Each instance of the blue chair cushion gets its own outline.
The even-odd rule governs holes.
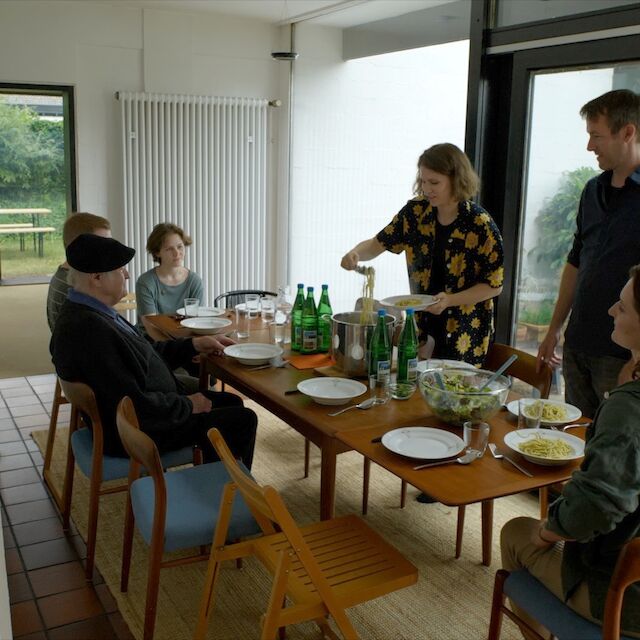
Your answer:
[[[71,439],[73,450],[77,463],[84,475],[90,478],[93,455],[93,442],[92,431],[88,428],[83,428],[74,432]],[[118,457],[103,455],[102,482],[128,477],[130,459],[126,457]],[[192,447],[187,447],[166,453],[160,457],[164,469],[193,462],[193,454]]]
[[[223,488],[231,480],[222,462],[214,462],[164,474],[167,494],[167,507],[164,542],[164,551],[170,551],[202,545],[211,544],[218,517]],[[151,542],[155,498],[153,480],[150,476],[135,480],[130,491],[136,525],[147,544]],[[237,492],[234,501],[227,539],[232,540],[259,533],[260,529],[241,496]],[[241,464],[245,473],[249,474],[248,470]]]
[[[602,640],[602,627],[584,618],[574,611],[549,590],[526,570],[518,570],[510,573],[504,584],[504,593],[523,610],[547,629],[560,640]],[[621,636],[621,640],[633,640],[628,636]]]

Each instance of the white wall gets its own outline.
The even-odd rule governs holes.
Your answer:
[[[25,1],[3,0],[0,4],[0,82],[59,84],[74,85],[76,92],[76,123],[79,208],[104,215],[111,220],[115,237],[122,237],[124,230],[122,191],[121,140],[119,105],[113,94],[119,90],[227,96],[281,98],[285,105],[273,119],[273,145],[278,146],[278,122],[287,107],[286,82],[288,68],[270,59],[270,52],[280,44],[281,30],[259,21],[206,13],[191,14],[172,11],[145,10],[87,2]],[[277,175],[275,163],[270,185],[272,194],[276,192]]]

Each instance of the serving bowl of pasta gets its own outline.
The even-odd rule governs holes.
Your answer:
[[[546,466],[553,466],[562,465],[580,459],[584,454],[585,442],[580,438],[561,431],[557,431],[534,429],[520,429],[508,433],[504,438],[504,442],[509,448],[518,453],[530,462]]]

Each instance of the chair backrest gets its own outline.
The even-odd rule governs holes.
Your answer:
[[[519,357],[507,370],[506,375],[512,376],[528,384],[537,389],[540,393],[540,397],[544,399],[548,398],[552,382],[553,370],[547,363],[544,362],[539,373],[536,369],[537,364],[535,356],[505,344],[498,343],[494,343],[490,345],[484,364],[484,368],[495,371],[512,355],[515,354]]]
[[[223,293],[217,296],[214,301],[214,306],[222,306],[226,308],[232,308],[241,303],[245,302],[247,294],[258,294],[262,296],[270,295],[274,296],[278,295],[274,292],[263,290],[245,289],[243,290],[234,290]]]
[[[603,640],[616,640],[620,639],[621,616],[624,592],[629,585],[640,580],[640,538],[636,538],[624,546],[619,555],[616,566],[609,588],[605,605],[603,624]]]

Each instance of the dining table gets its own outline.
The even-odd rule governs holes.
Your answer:
[[[299,369],[291,365],[258,369],[244,365],[231,357],[211,355],[201,358],[201,383],[205,385],[209,375],[213,375],[267,409],[316,445],[321,453],[320,486],[320,518],[333,518],[335,504],[337,455],[355,450],[443,504],[455,507],[481,502],[482,536],[482,563],[488,566],[491,561],[493,515],[493,499],[533,490],[567,480],[579,465],[579,461],[557,466],[542,466],[528,462],[504,445],[503,437],[517,425],[513,416],[504,408],[488,420],[490,427],[489,442],[495,443],[502,452],[512,457],[532,474],[530,478],[504,460],[495,459],[489,453],[468,465],[453,463],[415,471],[420,461],[389,451],[381,441],[382,435],[394,429],[416,426],[438,428],[462,437],[462,428],[446,424],[433,415],[418,390],[407,400],[393,400],[366,410],[353,409],[337,416],[328,415],[341,407],[322,405],[296,390],[299,382],[324,374],[320,369]],[[147,320],[168,337],[185,337],[193,334],[182,326],[176,316],[147,316]],[[240,342],[268,342],[270,332],[257,317],[252,322],[250,338]],[[284,359],[291,357],[289,345],[284,345]],[[365,398],[364,394],[352,403]],[[233,332],[233,323],[228,329]]]

